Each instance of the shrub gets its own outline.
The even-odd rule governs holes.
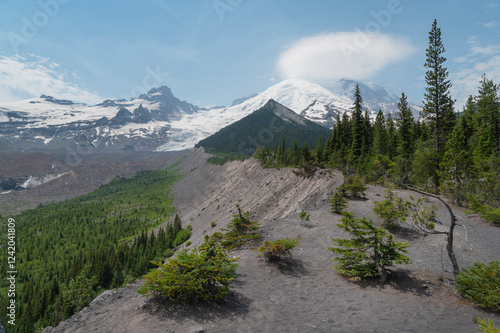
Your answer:
[[[375,202],[373,210],[377,216],[383,219],[383,223],[386,228],[393,228],[397,227],[405,221],[407,217],[407,212],[405,202],[400,198],[395,195],[393,188],[388,188],[385,192],[384,196],[385,200],[379,202]]]
[[[182,244],[190,238],[191,234],[191,233],[189,230],[185,229],[181,229],[177,234],[175,239],[173,242],[173,244],[175,247],[180,245]]]
[[[500,261],[492,261],[488,264],[477,262],[474,265],[463,271],[457,276],[456,280],[458,289],[460,293],[480,307],[489,308],[496,312],[500,312]]]
[[[311,162],[307,162],[305,163],[301,163],[300,167],[299,165],[299,170],[292,170],[293,173],[297,176],[307,178],[311,178],[315,173],[317,169]]]
[[[496,327],[495,328],[494,322],[490,319],[486,319],[478,318],[478,322],[480,325],[476,328],[480,331],[484,333],[500,333],[500,329]]]
[[[286,255],[291,256],[290,251],[295,247],[300,245],[300,236],[295,239],[291,239],[287,238],[273,241],[268,240],[264,240],[261,244],[259,248],[255,249],[256,251],[261,252],[260,256],[264,257],[266,262],[275,262],[280,260],[282,256]]]
[[[308,222],[310,219],[310,215],[306,213],[308,212],[302,211],[304,212],[301,212],[299,216],[301,220],[301,224],[305,223],[303,222]]]
[[[158,263],[154,263],[160,268],[152,270],[144,276],[144,284],[137,292],[147,296],[153,296],[165,298],[178,303],[197,303],[201,301],[215,301],[229,295],[231,282],[236,276],[235,271],[238,265],[234,261],[237,259],[230,259],[219,243],[211,239],[207,238],[201,246],[190,251],[185,250],[178,252],[175,258],[170,259],[166,264]]]
[[[353,197],[364,198],[365,196],[365,192],[367,188],[363,183],[363,180],[357,175],[353,175],[349,177],[345,180],[345,181],[339,188],[339,189],[344,195],[345,196],[349,196]]]
[[[250,221],[250,212],[243,212],[239,206],[240,205],[236,205],[238,210],[238,214],[233,215],[233,219],[228,225],[226,229],[221,229],[224,233],[216,236],[221,238],[221,243],[225,248],[229,249],[233,249],[244,244],[247,241],[256,239],[260,238],[260,234],[255,233],[261,224],[255,221]]]
[[[211,224],[212,229],[213,228],[217,225],[215,221],[211,221],[210,226]]]
[[[328,248],[328,250],[341,256],[334,259],[337,263],[334,267],[343,275],[358,280],[369,277],[379,277],[382,284],[386,283],[387,273],[391,271],[387,268],[395,264],[410,263],[410,259],[402,253],[407,253],[408,244],[394,241],[392,235],[387,234],[385,230],[375,227],[372,221],[365,218],[360,219],[354,218],[353,213],[344,212],[341,222],[337,226],[350,233],[352,237],[351,239],[332,239],[333,243],[338,247]]]
[[[330,204],[331,209],[333,213],[341,214],[343,211],[347,209],[348,205],[348,200],[344,198],[344,196],[341,190],[337,190],[334,194],[333,191],[328,199],[328,201]]]

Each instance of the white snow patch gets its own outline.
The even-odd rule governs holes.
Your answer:
[[[28,180],[27,180],[20,186],[21,188],[30,189],[56,179],[70,173],[71,172],[64,172],[66,173],[56,174],[58,175],[52,174],[47,175],[40,177],[36,177],[30,176]]]

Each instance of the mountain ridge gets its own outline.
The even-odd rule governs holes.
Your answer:
[[[274,100],[306,118],[326,127],[332,127],[337,116],[346,112],[350,114],[353,101],[350,95],[356,83],[360,85],[366,111],[373,119],[380,108],[386,113],[394,113],[397,109],[397,97],[387,89],[373,84],[365,84],[350,80],[341,80],[334,84],[325,86],[306,80],[287,79],[272,86],[260,93],[236,99],[230,107],[203,108],[176,98],[169,87],[161,86],[130,100],[105,100],[101,103],[92,106],[44,95],[39,97],[11,103],[0,103],[0,146],[2,150],[17,149],[59,149],[64,147],[81,145],[94,150],[118,150],[155,151],[181,150],[191,148],[198,142],[228,125],[237,121],[265,105],[270,98]],[[417,115],[420,107],[412,105],[413,110]]]

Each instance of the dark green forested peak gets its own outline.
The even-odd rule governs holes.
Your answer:
[[[269,148],[274,148],[281,143],[282,138],[285,138],[287,146],[292,144],[295,138],[301,145],[305,143],[312,146],[316,144],[318,136],[322,136],[324,140],[331,134],[330,130],[303,117],[286,107],[271,98],[264,106],[238,121],[222,129],[216,133],[199,142],[196,147],[203,147],[208,151],[250,156],[254,153],[257,146],[261,146]]]

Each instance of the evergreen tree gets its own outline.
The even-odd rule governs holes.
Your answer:
[[[176,214],[174,219],[173,232],[175,234],[177,234],[181,229],[182,228],[181,221],[180,217]],[[147,235],[141,234],[143,242],[146,242],[147,238]]]
[[[426,61],[425,66],[427,69],[425,79],[427,84],[425,98],[423,101],[424,107],[421,115],[432,124],[434,129],[435,149],[440,154],[444,148],[446,142],[446,138],[453,128],[455,117],[453,110],[453,106],[454,102],[451,97],[449,91],[451,87],[450,81],[448,80],[449,72],[443,65],[446,59],[443,55],[445,49],[441,39],[441,30],[437,26],[437,20],[434,20],[431,31],[429,33],[429,46],[426,51]]]
[[[291,160],[291,164],[293,165],[297,165],[299,161],[300,157],[300,150],[298,146],[297,139],[294,139],[292,147]]]
[[[399,150],[400,154],[404,159],[408,159],[413,151],[413,145],[414,141],[413,132],[413,125],[414,121],[413,117],[412,112],[408,105],[407,98],[403,92],[400,101],[398,105],[398,109],[396,121],[397,127],[397,134],[399,146]]]
[[[346,112],[344,112],[342,118],[341,122],[339,124],[339,131],[338,133],[337,144],[340,150],[346,155],[347,155],[352,145],[352,121]]]
[[[440,174],[444,190],[454,198],[457,205],[461,206],[467,198],[466,194],[471,191],[472,185],[471,183],[474,171],[474,164],[469,142],[472,135],[472,129],[468,123],[466,118],[462,117],[458,121],[446,145],[446,151],[440,164]]]
[[[304,142],[304,144],[302,148],[301,149],[301,158],[302,162],[306,163],[310,161],[311,157],[310,151],[308,146],[306,142]]]
[[[344,212],[340,222],[337,226],[343,229],[351,235],[351,238],[341,239],[332,239],[335,246],[327,249],[339,256],[334,259],[337,263],[335,267],[341,274],[358,280],[362,278],[373,277],[380,277],[381,284],[385,283],[387,279],[387,275],[390,271],[389,267],[395,264],[408,264],[412,261],[405,254],[409,245],[405,243],[394,241],[392,235],[388,234],[383,229],[375,227],[372,221],[365,218],[360,219],[354,218],[353,213]]]
[[[380,109],[377,114],[374,126],[373,135],[373,154],[375,155],[379,154],[384,156],[387,152],[387,135],[385,123],[385,118],[383,113]]]
[[[387,140],[387,155],[389,158],[393,158],[396,154],[396,131],[394,122],[392,117],[391,114],[387,114],[386,120]]]
[[[365,120],[364,126],[365,136],[364,136],[367,149],[372,146],[373,140],[373,127],[371,122],[370,117],[368,114],[368,111],[365,110],[364,117],[364,122]]]
[[[421,120],[418,120],[414,122],[413,127],[413,133],[414,139],[415,141],[422,138],[423,134],[423,130],[422,123],[419,121]]]
[[[487,79],[486,75],[483,75],[480,82],[479,94],[476,98],[476,108],[477,112],[476,117],[478,126],[481,127],[482,135],[481,141],[484,142],[484,149],[483,154],[485,157],[491,155],[493,152],[498,158],[500,151],[500,104],[499,89],[498,85],[494,84],[492,80]]]
[[[355,88],[354,97],[354,102],[352,116],[352,139],[351,152],[354,159],[353,161],[355,165],[358,160],[362,154],[363,140],[365,135],[364,131],[365,129],[365,125],[362,112],[362,99],[358,83]]]
[[[285,164],[286,162],[286,144],[285,139],[283,136],[280,144],[277,149],[276,156],[277,159],[280,164]]]
[[[316,150],[317,161],[321,164],[323,161],[323,144],[321,136],[319,136],[318,139]]]

